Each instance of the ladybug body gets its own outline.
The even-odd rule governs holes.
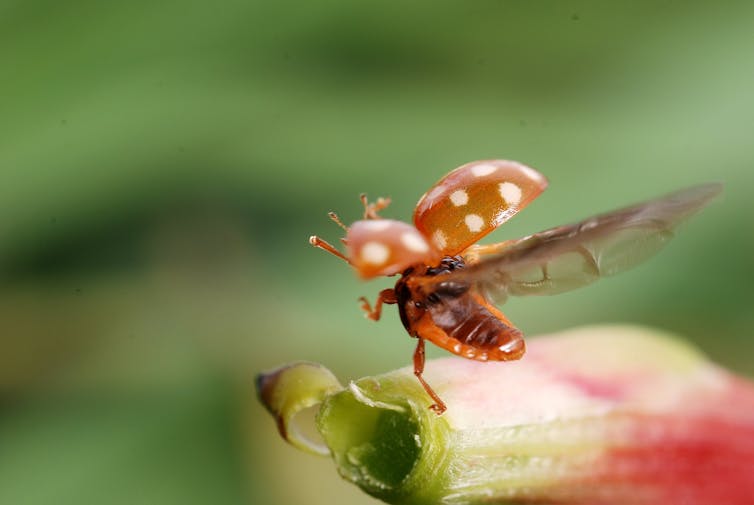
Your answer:
[[[412,269],[405,272],[394,288],[401,319],[409,334],[418,338],[424,335],[426,339],[460,356],[481,361],[517,359],[524,352],[522,334],[493,306],[483,296],[474,292],[470,282],[438,278],[428,291],[424,281],[427,277],[442,276],[465,267],[461,257],[445,257],[439,267],[416,271]]]
[[[576,288],[631,267],[657,252],[671,237],[674,226],[706,205],[722,189],[718,183],[696,186],[641,204],[587,219],[577,224],[558,227],[519,239],[478,246],[477,241],[525,207],[547,187],[547,179],[531,167],[507,160],[484,160],[466,164],[450,172],[421,197],[414,212],[414,225],[379,217],[378,213],[390,203],[382,197],[370,205],[363,194],[364,219],[345,227],[333,212],[329,216],[346,231],[344,254],[317,236],[310,237],[310,243],[343,259],[364,279],[401,274],[394,288],[380,291],[373,309],[363,296],[360,300],[368,318],[380,319],[382,304],[397,304],[400,318],[409,335],[418,339],[413,361],[415,374],[434,402],[430,408],[440,415],[447,407],[422,377],[425,357],[424,340],[429,341],[459,356],[480,361],[503,361],[519,359],[525,352],[523,334],[490,302],[493,298],[502,303],[508,295],[554,294]]]

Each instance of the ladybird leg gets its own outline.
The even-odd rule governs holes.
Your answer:
[[[364,207],[364,219],[379,219],[380,217],[377,213],[382,210],[389,206],[391,200],[388,198],[379,197],[376,202],[370,204],[367,199],[367,195],[363,192],[360,196],[360,199]]]
[[[423,378],[422,374],[424,370],[425,358],[425,348],[424,339],[419,337],[417,346],[413,356],[414,373],[417,378],[427,393],[435,403],[429,407],[431,411],[432,409],[437,415],[441,415],[447,408],[445,404]]]
[[[384,289],[379,293],[373,310],[371,307],[366,297],[360,297],[361,307],[367,318],[377,321],[380,319],[382,306],[383,303],[390,304],[397,304],[397,297],[395,291],[392,289]]]
[[[333,246],[326,241],[314,235],[309,238],[309,243],[313,246],[324,250],[342,259],[350,264],[349,260],[344,254],[339,251]]]

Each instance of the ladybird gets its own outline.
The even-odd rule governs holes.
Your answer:
[[[389,205],[390,199],[380,198],[371,204],[363,194],[364,217],[347,228],[333,211],[329,217],[345,231],[345,254],[318,236],[310,236],[309,243],[348,262],[362,279],[401,274],[394,287],[380,291],[373,306],[363,296],[359,301],[368,318],[379,321],[383,304],[397,304],[400,318],[409,335],[418,340],[413,356],[414,374],[434,403],[429,407],[439,415],[446,411],[446,405],[422,377],[425,359],[425,339],[461,357],[482,361],[507,361],[520,359],[526,351],[522,333],[493,303],[502,304],[508,296],[551,295],[577,288],[635,266],[661,249],[672,237],[675,226],[702,208],[721,192],[721,184],[711,183],[683,189],[656,199],[520,238],[487,245],[476,244],[480,239],[518,213],[546,189],[548,181],[541,173],[521,163],[505,160],[481,160],[462,165],[444,176],[421,197],[415,208],[412,224],[383,218],[377,214]]]

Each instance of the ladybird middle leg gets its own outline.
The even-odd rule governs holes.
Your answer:
[[[380,319],[382,306],[383,303],[390,304],[396,304],[398,300],[395,290],[389,288],[383,290],[379,293],[373,309],[371,307],[366,297],[360,297],[361,307],[367,317],[372,320],[377,321]]]

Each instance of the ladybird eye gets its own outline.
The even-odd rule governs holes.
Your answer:
[[[438,249],[445,255],[452,256],[459,253],[520,211],[546,188],[547,180],[543,175],[531,168],[516,162],[503,160],[487,160],[469,163],[454,170],[439,181],[421,198],[414,211],[414,222],[417,229]]]

